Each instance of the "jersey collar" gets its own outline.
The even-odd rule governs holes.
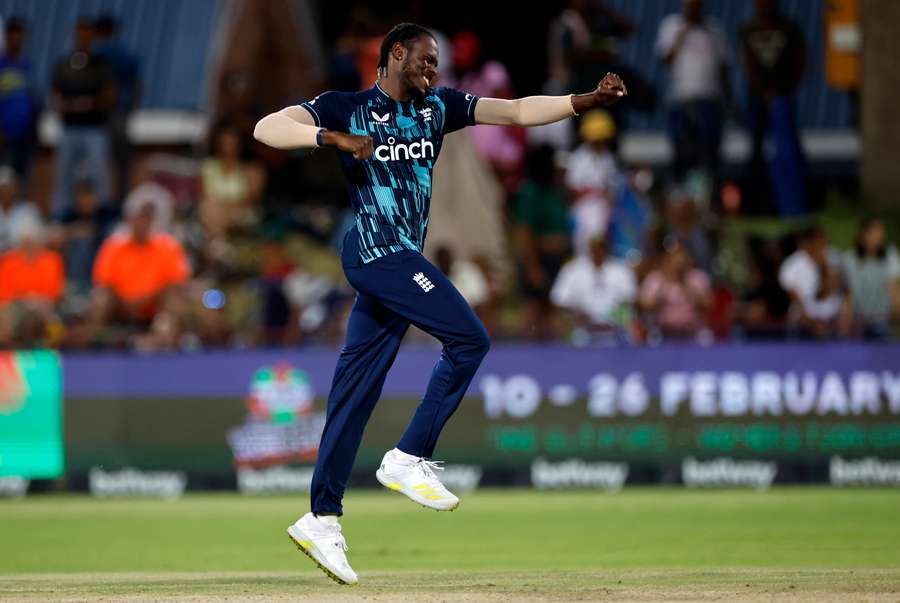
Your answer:
[[[376,91],[376,95],[384,100],[389,102],[391,106],[395,108],[398,112],[403,113],[404,108],[411,110],[414,103],[412,99],[405,101],[398,101],[394,99],[382,89],[378,82],[375,82],[373,89]]]
[[[374,86],[378,93],[382,96],[387,100],[393,101],[393,100],[380,86],[378,82],[377,83],[376,81]]]

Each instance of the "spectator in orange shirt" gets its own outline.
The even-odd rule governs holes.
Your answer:
[[[140,345],[155,349],[175,346],[180,318],[183,314],[182,286],[189,280],[191,271],[184,251],[179,241],[168,234],[153,229],[156,207],[151,200],[136,196],[133,203],[125,205],[125,224],[105,240],[98,253],[93,267],[94,297],[92,301],[94,327],[100,327],[115,322],[151,329]]]
[[[59,322],[55,312],[64,290],[65,282],[63,264],[60,255],[44,246],[44,227],[39,218],[29,216],[19,222],[12,235],[16,246],[0,256],[0,345],[15,345],[29,347],[48,344],[48,326]]]

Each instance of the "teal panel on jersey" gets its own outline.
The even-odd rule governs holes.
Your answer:
[[[356,217],[360,257],[364,263],[404,249],[421,251],[427,226],[432,188],[432,170],[441,148],[445,134],[474,123],[474,109],[478,97],[448,88],[433,89],[426,97],[414,103],[394,101],[378,85],[368,90],[356,93],[327,92],[304,104],[315,115],[317,123],[321,127],[373,138],[374,155],[366,161],[357,161],[347,152],[338,152]]]

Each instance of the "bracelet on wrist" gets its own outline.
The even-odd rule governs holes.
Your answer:
[[[324,128],[320,128],[317,133],[316,138],[316,143],[318,147],[324,146],[324,134],[325,130]]]

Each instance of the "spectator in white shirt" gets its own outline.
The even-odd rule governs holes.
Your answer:
[[[892,318],[900,317],[900,254],[895,246],[889,244],[886,237],[885,223],[881,219],[869,218],[860,225],[855,247],[844,254],[843,265],[849,291],[852,297],[854,313],[863,335],[866,339],[884,339],[890,335]]]
[[[637,283],[633,270],[626,262],[610,256],[608,244],[604,237],[596,237],[590,241],[590,255],[576,257],[564,266],[557,277],[550,294],[551,302],[556,306],[573,314],[578,325],[592,332],[612,332],[625,333],[629,330],[633,307],[637,292]]]
[[[20,199],[18,180],[15,172],[10,166],[1,166],[0,171],[0,252],[6,251],[14,246],[13,242],[20,225],[37,221],[41,221],[42,217],[39,209],[33,203]]]
[[[575,225],[573,240],[576,254],[585,256],[590,254],[590,241],[597,236],[602,236],[607,230],[622,176],[610,147],[616,131],[614,121],[605,110],[596,109],[585,113],[579,127],[579,134],[583,142],[570,156],[566,171],[565,182],[569,195],[574,201],[570,211]]]
[[[800,234],[797,251],[786,258],[779,269],[779,283],[791,298],[790,320],[797,328],[801,336],[823,338],[849,334],[852,321],[852,310],[842,284],[838,260],[829,253],[827,240],[823,231],[815,226]]]
[[[677,178],[682,179],[691,169],[703,169],[715,183],[719,167],[719,154],[723,125],[723,102],[730,101],[731,93],[728,77],[728,49],[722,29],[717,21],[703,15],[703,0],[682,0],[682,13],[665,16],[659,27],[655,48],[656,55],[670,67],[668,96],[669,106],[669,134],[673,149],[673,168]]]

